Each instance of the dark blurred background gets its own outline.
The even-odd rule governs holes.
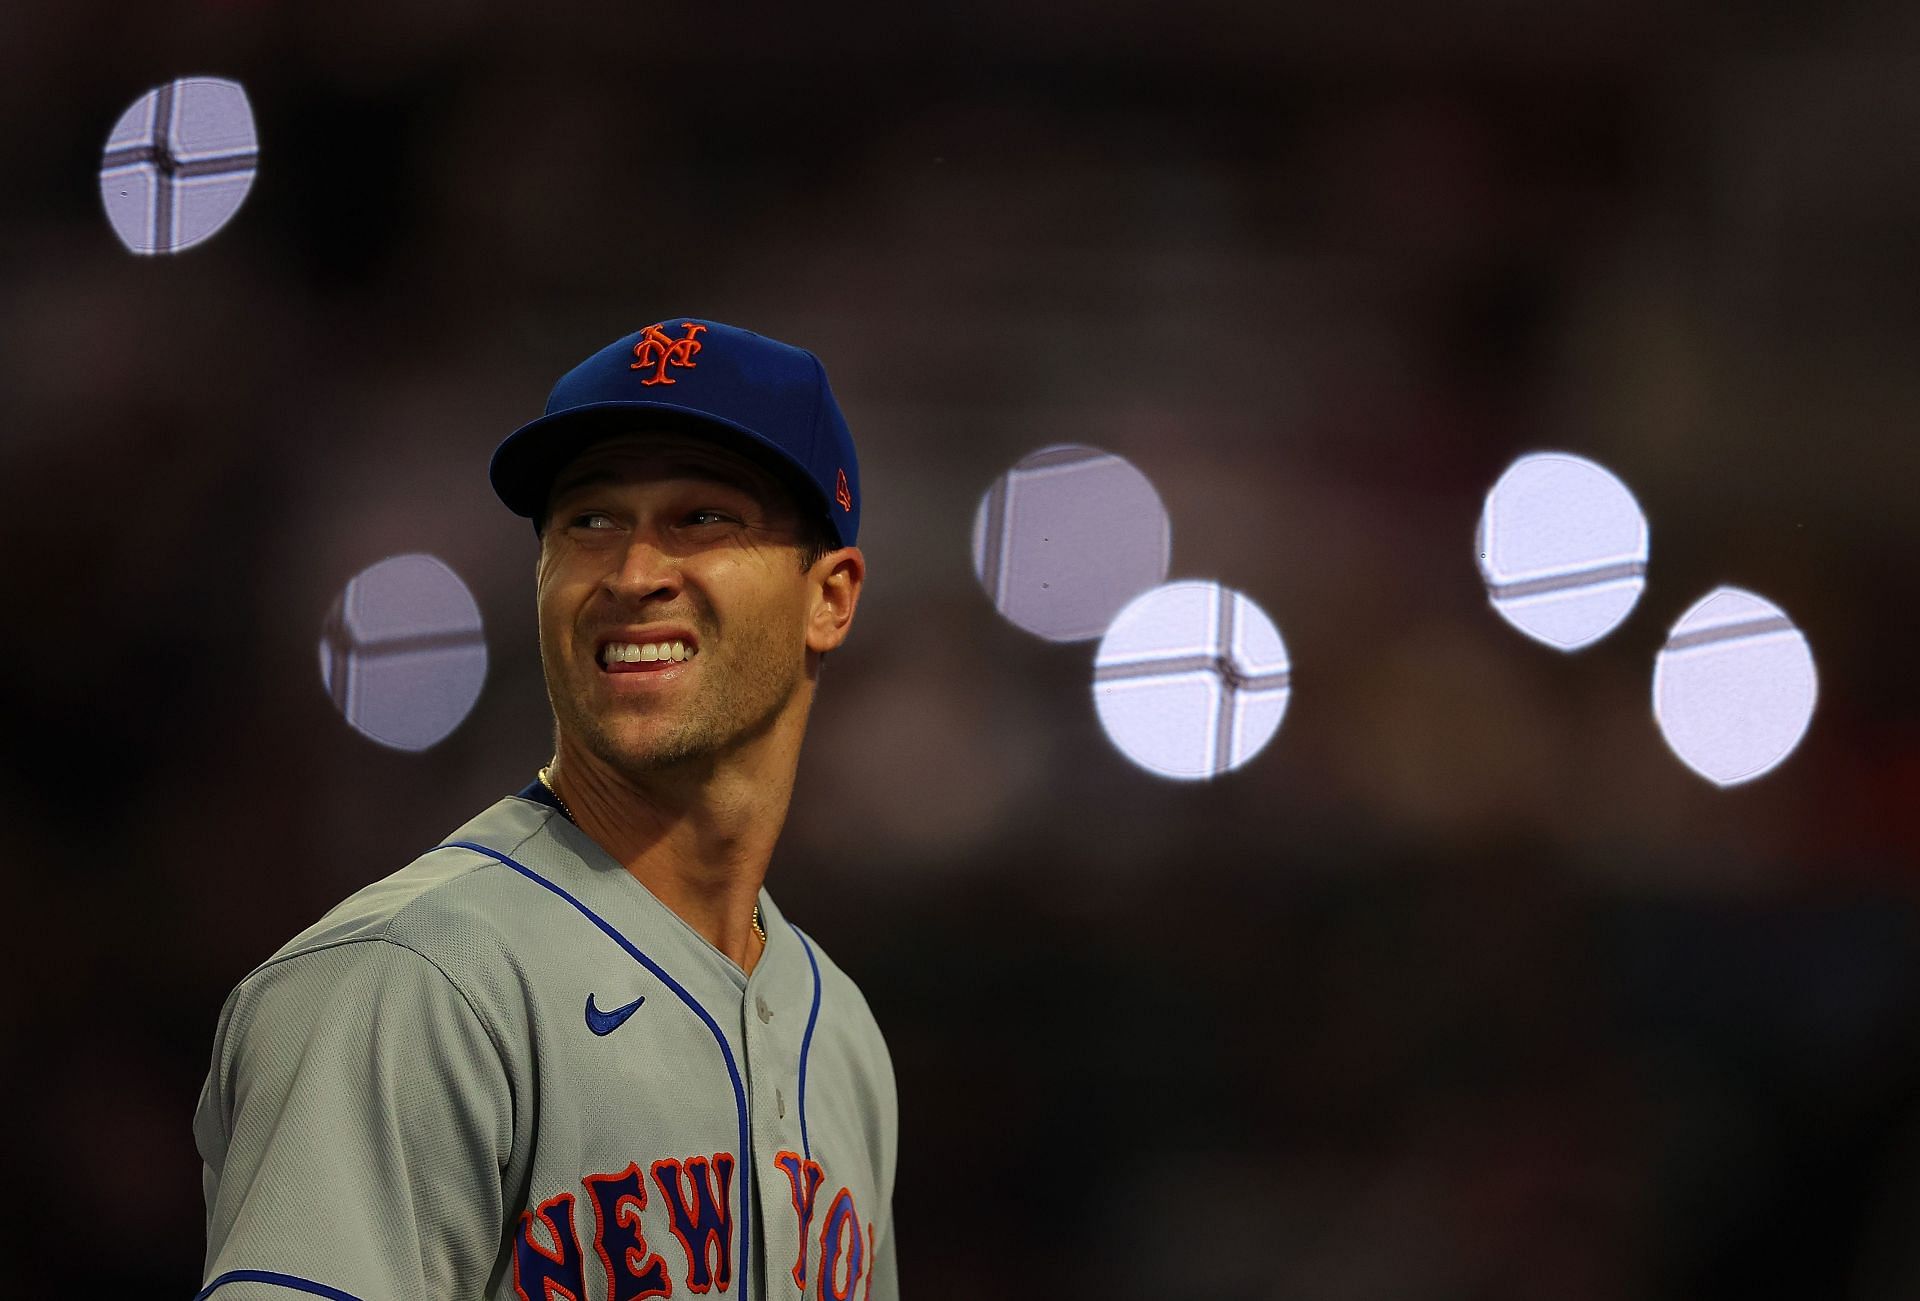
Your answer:
[[[782,5],[90,4],[0,6],[0,485],[8,543],[0,880],[12,974],[0,987],[8,1148],[0,1223],[21,1295],[188,1297],[199,1287],[204,1215],[190,1123],[225,993],[298,929],[531,777],[551,746],[533,626],[534,539],[489,493],[485,458],[574,361],[666,313],[704,314],[804,344],[826,361],[861,448],[869,580],[853,640],[827,667],[770,889],[864,987],[892,1046],[901,1087],[900,1270],[909,1297],[1497,1299],[1920,1297],[1920,713],[1913,673],[1920,536],[1920,11],[1904,5],[1512,3]],[[980,494],[1021,455],[1063,441],[1120,452],[1155,481],[1173,519],[1173,577],[1216,578],[1257,600],[1288,639],[1296,690],[1281,732],[1251,764],[1208,784],[1156,780],[1108,745],[1089,703],[1091,646],[1042,643],[999,618],[972,575],[967,537]],[[1485,491],[1515,455],[1550,447],[1598,459],[1627,481],[1652,522],[1650,585],[1628,622],[1596,647],[1564,656],[1516,634],[1490,610],[1469,543]],[[470,583],[486,620],[491,670],[471,717],[434,750],[401,754],[349,730],[321,688],[313,649],[329,604],[356,570],[413,550],[436,554]],[[1770,776],[1721,791],[1669,753],[1650,713],[1651,661],[1675,618],[1722,582],[1778,602],[1810,639],[1821,693],[1805,742]],[[226,231],[177,257],[132,257],[104,221],[95,170],[109,127],[144,90],[192,73],[237,79],[251,95],[263,151],[253,193]]]

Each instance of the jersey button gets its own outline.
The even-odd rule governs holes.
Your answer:
[[[763,996],[756,996],[756,1008],[758,1016],[763,1024],[770,1022],[773,1014]]]

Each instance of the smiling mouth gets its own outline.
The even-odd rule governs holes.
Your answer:
[[[598,659],[601,670],[607,674],[660,672],[688,662],[697,656],[698,648],[676,641],[650,644],[612,642],[602,647]]]

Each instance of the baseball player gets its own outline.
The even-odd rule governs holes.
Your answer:
[[[403,869],[356,892],[244,978],[224,1003],[193,1128],[204,1165],[208,1242],[202,1299],[279,1301],[296,1294],[367,1301],[613,1301],[686,1295],[891,1301],[897,1293],[891,1202],[896,1166],[896,1090],[885,1043],[859,990],[762,887],[788,804],[821,659],[848,636],[864,574],[855,447],[820,363],[810,353],[722,323],[674,316],[605,347],[560,379],[542,416],[512,433],[495,451],[489,476],[503,503],[535,523],[540,646],[555,723],[555,756],[523,790],[496,802]]]

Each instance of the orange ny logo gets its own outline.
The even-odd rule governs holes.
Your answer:
[[[685,321],[686,335],[678,340],[666,335],[659,324],[646,327],[634,349],[637,360],[629,367],[634,370],[656,365],[656,373],[642,382],[647,385],[676,383],[665,372],[668,365],[695,367],[693,358],[702,347],[695,336],[707,326]]]
[[[852,507],[852,498],[847,477],[843,467],[838,472],[835,494],[835,500],[840,505],[844,512],[850,512]]]

